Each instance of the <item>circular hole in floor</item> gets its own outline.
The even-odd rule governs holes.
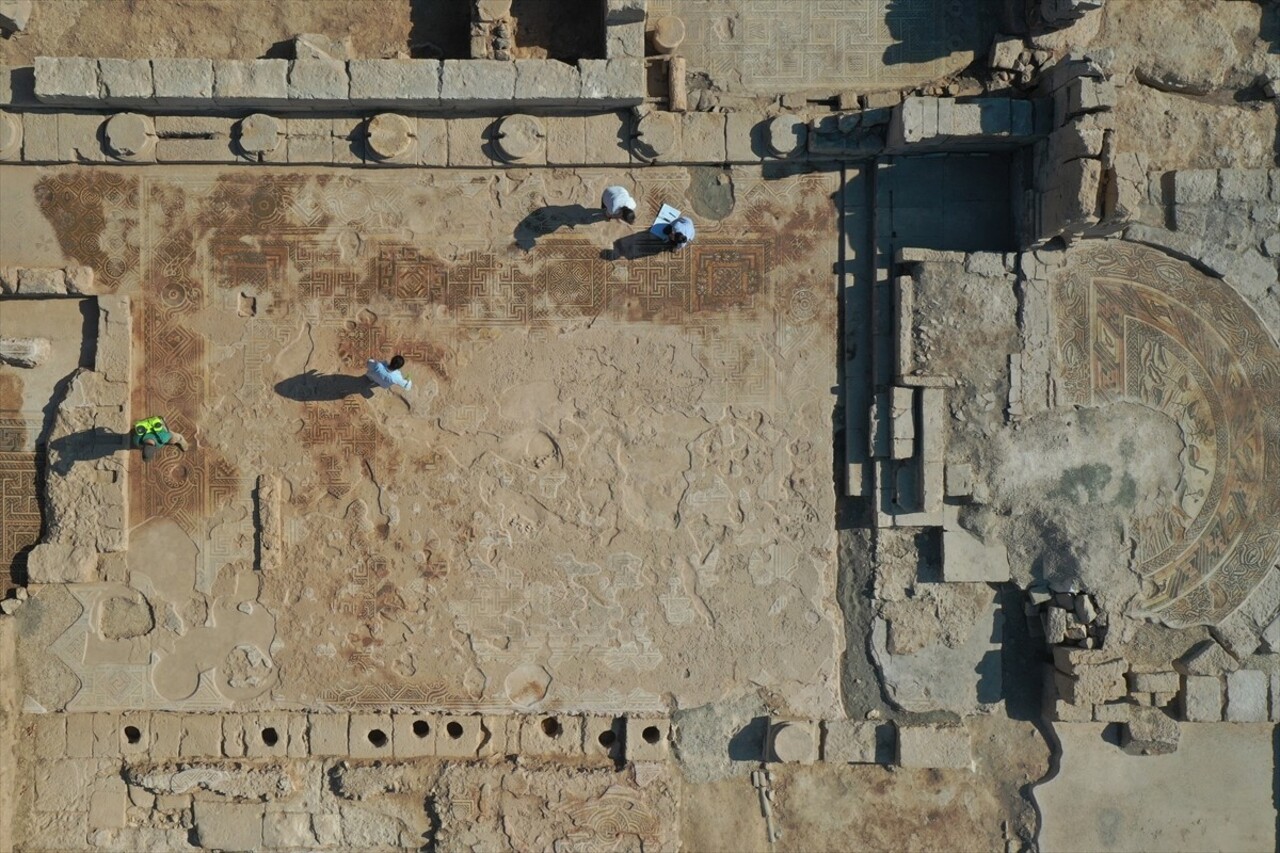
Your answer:
[[[561,725],[556,717],[547,717],[542,720],[540,724],[542,730],[546,736],[554,738],[559,736],[562,731]]]
[[[455,739],[461,738],[464,732],[462,724],[456,721],[451,721],[446,725],[446,730],[450,738]]]
[[[264,744],[269,747],[276,745],[280,739],[277,730],[273,727],[265,727],[261,733],[261,737]]]
[[[374,746],[378,748],[384,747],[388,742],[388,736],[380,729],[373,729],[368,732],[367,737],[368,741]]]
[[[141,732],[138,727],[131,725],[124,726],[123,732],[124,736],[128,743],[133,744],[139,743],[141,739]]]
[[[420,738],[424,738],[430,734],[430,726],[428,722],[424,720],[419,719],[412,722],[412,730],[415,735]]]
[[[601,746],[607,748],[611,747],[615,744],[617,737],[614,731],[610,729],[601,732],[598,736],[598,741]]]
[[[645,742],[652,745],[658,743],[661,738],[661,732],[657,726],[649,725],[642,730],[642,737]]]

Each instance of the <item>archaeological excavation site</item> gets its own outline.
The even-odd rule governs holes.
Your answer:
[[[1280,0],[0,0],[0,851],[256,851],[652,853],[1276,851],[1280,798]]]

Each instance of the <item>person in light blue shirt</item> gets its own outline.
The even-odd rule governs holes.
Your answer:
[[[396,354],[386,363],[373,359],[367,361],[366,377],[373,383],[384,389],[396,385],[407,391],[412,390],[412,381],[403,376],[401,370],[405,362],[403,356]]]
[[[677,249],[694,240],[695,230],[692,220],[686,216],[680,216],[664,228],[663,232],[666,236],[669,244],[673,249]]]

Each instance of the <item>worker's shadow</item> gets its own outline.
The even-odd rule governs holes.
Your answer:
[[[288,399],[305,402],[334,401],[358,395],[367,399],[373,397],[374,386],[365,375],[335,374],[321,374],[312,369],[301,374],[282,380],[275,385],[275,392]]]
[[[538,238],[548,235],[563,227],[570,227],[604,221],[603,210],[588,208],[579,204],[572,205],[548,205],[531,212],[517,226],[514,232],[515,243],[525,252],[533,248]]]
[[[627,235],[615,241],[612,249],[603,250],[601,255],[604,260],[624,261],[665,254],[673,250],[669,242],[653,236],[648,230]]]
[[[104,458],[128,447],[128,435],[117,433],[99,426],[91,429],[69,434],[53,440],[48,443],[49,470],[61,476],[69,474],[74,463]]]

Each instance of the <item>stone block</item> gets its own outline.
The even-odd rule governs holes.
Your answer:
[[[1221,721],[1223,717],[1223,699],[1222,680],[1216,676],[1189,675],[1184,678],[1182,697],[1182,719],[1192,722],[1214,722]]]
[[[310,740],[310,755],[319,757],[340,756],[347,754],[349,727],[349,717],[345,714],[312,714],[308,717]]]
[[[34,0],[3,0],[0,4],[0,29],[11,33],[16,32],[21,32],[26,29],[33,10]]]
[[[36,758],[43,762],[62,758],[69,754],[67,748],[67,714],[41,714],[34,717],[35,737],[35,752]]]
[[[544,122],[547,133],[546,148],[548,165],[581,165],[586,162],[585,143],[586,121],[582,116],[557,116],[546,118]]]
[[[581,77],[578,67],[556,60],[529,59],[525,60],[515,60],[514,100],[522,104],[545,106],[566,106],[576,104],[580,98],[581,88]]]
[[[441,62],[440,89],[440,101],[456,108],[489,108],[509,105],[514,96],[516,83],[516,66],[514,62],[483,59],[462,60],[451,59]]]
[[[437,733],[437,753],[440,757],[461,758],[476,757],[485,738],[485,731],[480,717],[472,715],[441,715],[440,720],[440,727]]]
[[[128,800],[127,786],[120,776],[110,776],[96,780],[90,800],[89,811],[89,826],[93,829],[119,829],[126,826],[126,808]]]
[[[946,495],[950,498],[967,498],[973,496],[973,476],[972,465],[965,463],[946,464],[945,470]]]
[[[308,757],[311,753],[310,748],[310,733],[309,718],[307,714],[299,712],[287,713],[287,726],[288,732],[287,755],[292,758]]]
[[[17,278],[17,294],[23,296],[37,296],[66,295],[65,273],[63,269],[55,268],[19,268]]]
[[[1140,672],[1128,672],[1127,681],[1130,691],[1137,693],[1177,692],[1180,687],[1180,677],[1177,672],[1167,671],[1146,673]]]
[[[942,542],[943,560],[943,581],[948,582],[970,582],[1001,583],[1008,582],[1011,576],[1007,550],[1003,543],[998,542],[986,543],[965,529],[944,529]]]
[[[204,138],[170,138],[160,137],[156,143],[155,154],[157,162],[222,163],[236,162],[238,158],[230,137]]]
[[[286,155],[288,163],[311,164],[328,164],[334,161],[334,139],[327,135],[323,137],[298,137],[290,136],[287,141]]]
[[[264,814],[263,825],[263,841],[267,848],[274,849],[279,848],[292,850],[297,849],[314,849],[318,843],[312,824],[312,814],[305,812],[287,812],[269,811]]]
[[[1270,704],[1269,721],[1274,722],[1280,722],[1280,672],[1273,671],[1269,676],[1270,686]]]
[[[616,761],[623,759],[623,739],[625,726],[622,718],[606,716],[588,716],[583,719],[583,734],[582,751],[587,758]]]
[[[447,121],[448,157],[448,166],[453,167],[486,167],[502,164],[496,156],[492,144],[492,138],[496,121],[490,118],[454,118]]]
[[[894,725],[885,722],[850,720],[830,720],[823,723],[824,733],[822,751],[822,759],[827,762],[892,764],[896,749]]]
[[[206,59],[181,58],[158,58],[150,60],[156,103],[161,106],[180,107],[190,107],[207,106],[207,102],[213,97],[214,76],[212,60]]]
[[[602,60],[580,60],[578,64],[582,80],[581,100],[594,102],[602,106],[625,106],[643,103],[645,88],[645,60],[633,58]]]
[[[584,117],[584,163],[598,165],[626,165],[631,163],[630,139],[634,131],[633,118],[627,113],[607,112]]]
[[[245,734],[245,753],[248,758],[281,757],[288,755],[288,743],[289,725],[288,714],[281,712],[246,715],[242,721]]]
[[[392,714],[392,748],[394,757],[398,759],[435,756],[439,725],[438,716],[426,714]]]
[[[193,815],[196,840],[201,847],[229,851],[257,851],[263,847],[264,804],[260,803],[240,803],[217,801],[196,800],[193,804]]]
[[[120,715],[115,713],[94,713],[92,717],[93,745],[92,752],[94,758],[113,758],[121,756]]]
[[[1179,170],[1173,174],[1173,191],[1175,204],[1206,204],[1216,198],[1218,193],[1218,176],[1216,170]]]
[[[643,761],[664,761],[669,755],[670,719],[655,717],[638,717],[628,715],[625,719],[625,759],[632,762]]]
[[[441,94],[441,64],[438,60],[420,59],[380,59],[376,60],[351,60],[348,64],[351,100],[368,106],[408,108],[439,103]]]
[[[392,720],[390,714],[351,714],[349,728],[348,754],[354,758],[389,758],[393,755],[392,738]]]
[[[288,63],[287,94],[291,106],[318,109],[347,105],[350,94],[350,84],[346,63],[337,60],[315,59],[300,59]]]
[[[1225,717],[1226,721],[1251,723],[1266,722],[1268,718],[1268,675],[1262,671],[1241,669],[1226,676],[1227,700]]]
[[[93,716],[89,714],[75,713],[66,715],[66,758],[89,758],[93,756],[94,743]]]
[[[684,158],[686,162],[721,164],[727,162],[726,137],[726,113],[694,112],[685,114],[681,118]]]
[[[1225,201],[1261,201],[1267,199],[1269,190],[1268,170],[1262,169],[1223,169],[1218,172],[1219,182],[1219,196]]]
[[[531,715],[520,718],[519,727],[519,748],[522,755],[545,757],[567,757],[580,756],[583,751],[583,718],[578,716],[552,714],[554,715]]]
[[[969,731],[963,726],[921,725],[900,725],[897,730],[898,750],[898,763],[905,768],[934,768],[973,769]]]
[[[1066,112],[1068,117],[1074,117],[1086,113],[1112,109],[1116,103],[1116,88],[1113,83],[1084,77],[1080,77],[1068,83],[1065,90],[1066,96]]]
[[[1177,722],[1158,708],[1150,707],[1134,707],[1128,720],[1124,723],[1121,734],[1121,746],[1127,753],[1143,755],[1160,755],[1175,752],[1179,741],[1180,731]]]
[[[58,113],[58,160],[65,162],[105,162],[107,158],[103,146],[103,128],[105,121],[101,115],[87,114]]]
[[[129,106],[141,106],[155,104],[151,60],[98,59],[98,71],[101,87],[105,100],[112,105]]]
[[[1116,702],[1097,704],[1093,706],[1093,717],[1094,721],[1106,723],[1124,723],[1128,722],[1136,705],[1131,701]]]
[[[763,150],[762,130],[765,119],[762,115],[747,111],[735,111],[726,114],[726,157],[730,163],[753,163],[760,161]]]
[[[34,65],[36,99],[44,103],[68,106],[81,105],[100,105],[101,94],[97,59],[78,57],[36,57]]]
[[[1124,677],[1128,665],[1123,661],[1113,661],[1108,663],[1076,666],[1073,676],[1062,672],[1058,681],[1059,698],[1072,704],[1090,706],[1121,698],[1127,693]]]
[[[417,121],[417,132],[418,144],[417,148],[418,164],[426,166],[445,166],[448,161],[448,123],[445,119],[427,118],[419,117]]]
[[[236,715],[228,715],[221,718],[222,728],[222,752],[225,757],[234,758],[244,757],[246,753],[245,733],[241,716]]]
[[[178,757],[187,758],[207,758],[222,757],[222,726],[220,717],[210,714],[184,715],[181,719],[181,740]]]
[[[22,118],[22,157],[25,162],[55,162],[59,159],[58,116],[52,113],[23,113]]]
[[[253,60],[218,60],[213,63],[214,80],[213,96],[216,103],[229,106],[262,107],[282,106],[288,104],[288,61],[281,59],[257,59]]]
[[[151,741],[151,715],[145,712],[127,712],[120,717],[118,735],[120,753],[125,756],[132,756],[145,755],[150,751]]]
[[[645,23],[642,16],[640,20],[633,22],[618,24],[609,24],[606,29],[605,40],[605,47],[606,59],[625,58],[634,58],[643,59],[645,54],[645,42],[646,38]]]

